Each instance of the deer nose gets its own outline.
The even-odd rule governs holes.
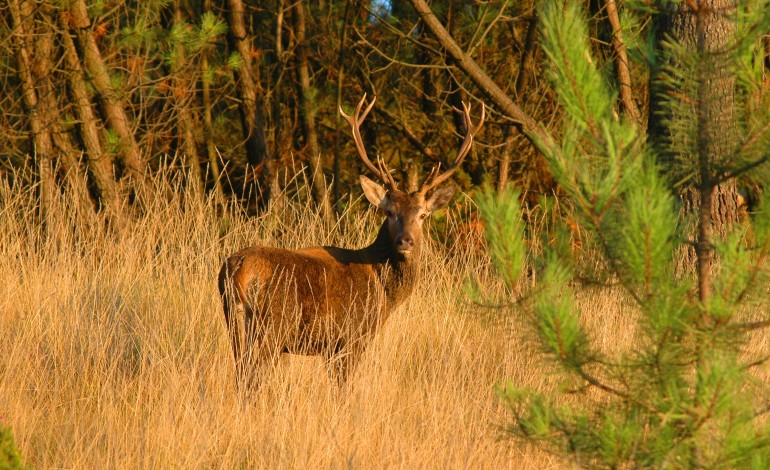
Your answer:
[[[412,249],[414,245],[414,239],[412,236],[407,235],[400,237],[396,240],[396,245],[399,250],[407,251]]]

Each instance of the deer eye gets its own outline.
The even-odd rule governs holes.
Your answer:
[[[392,210],[386,210],[385,212],[387,217],[393,217],[394,213]]]
[[[420,218],[420,220],[422,220],[426,219],[428,215],[427,213],[424,213],[419,216]]]

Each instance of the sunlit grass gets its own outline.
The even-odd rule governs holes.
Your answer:
[[[12,428],[21,451],[29,463],[38,468],[431,468],[545,468],[562,466],[547,455],[501,437],[510,416],[495,394],[495,386],[509,379],[534,389],[558,386],[544,369],[520,322],[512,321],[510,313],[476,305],[463,294],[464,281],[472,273],[482,280],[489,264],[479,238],[463,233],[469,201],[461,196],[445,215],[444,223],[434,224],[430,238],[448,240],[446,245],[428,243],[425,274],[415,294],[393,314],[371,344],[346,387],[337,387],[319,358],[286,355],[256,394],[238,394],[234,382],[234,368],[216,284],[217,271],[225,256],[253,243],[293,248],[321,243],[360,247],[372,240],[380,220],[359,201],[334,224],[324,223],[307,201],[285,199],[257,219],[196,196],[171,177],[157,177],[141,213],[117,230],[107,228],[94,216],[87,225],[67,217],[77,209],[74,198],[64,193],[58,211],[42,224],[36,214],[34,192],[0,185],[0,422]],[[604,307],[586,315],[618,348],[618,339],[610,330],[619,326],[612,298],[586,303]],[[485,289],[499,289],[491,282]]]

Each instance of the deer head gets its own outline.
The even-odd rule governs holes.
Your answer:
[[[378,157],[376,167],[368,158],[360,131],[360,127],[376,101],[376,96],[361,114],[366,98],[364,93],[352,116],[345,114],[341,108],[339,110],[344,119],[350,124],[354,140],[359,156],[370,171],[381,179],[383,186],[361,174],[360,182],[367,199],[387,216],[387,226],[393,250],[403,255],[407,255],[420,248],[422,237],[422,224],[431,213],[446,206],[455,192],[455,186],[445,186],[434,190],[451,176],[469,152],[475,135],[483,125],[485,118],[485,109],[482,104],[482,112],[479,122],[474,125],[470,115],[470,105],[463,104],[463,114],[466,131],[465,137],[452,163],[442,172],[439,164],[433,168],[418,190],[410,193],[399,190],[384,160]]]

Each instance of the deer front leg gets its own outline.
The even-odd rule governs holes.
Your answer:
[[[343,387],[347,382],[348,377],[354,369],[358,361],[359,357],[353,357],[353,354],[344,354],[337,357],[334,357],[329,360],[330,373],[332,377],[337,383],[339,387]]]
[[[344,386],[348,379],[354,371],[369,341],[368,337],[362,338],[351,344],[344,344],[332,351],[327,357],[327,363],[329,367],[330,374],[337,382],[340,387]]]

